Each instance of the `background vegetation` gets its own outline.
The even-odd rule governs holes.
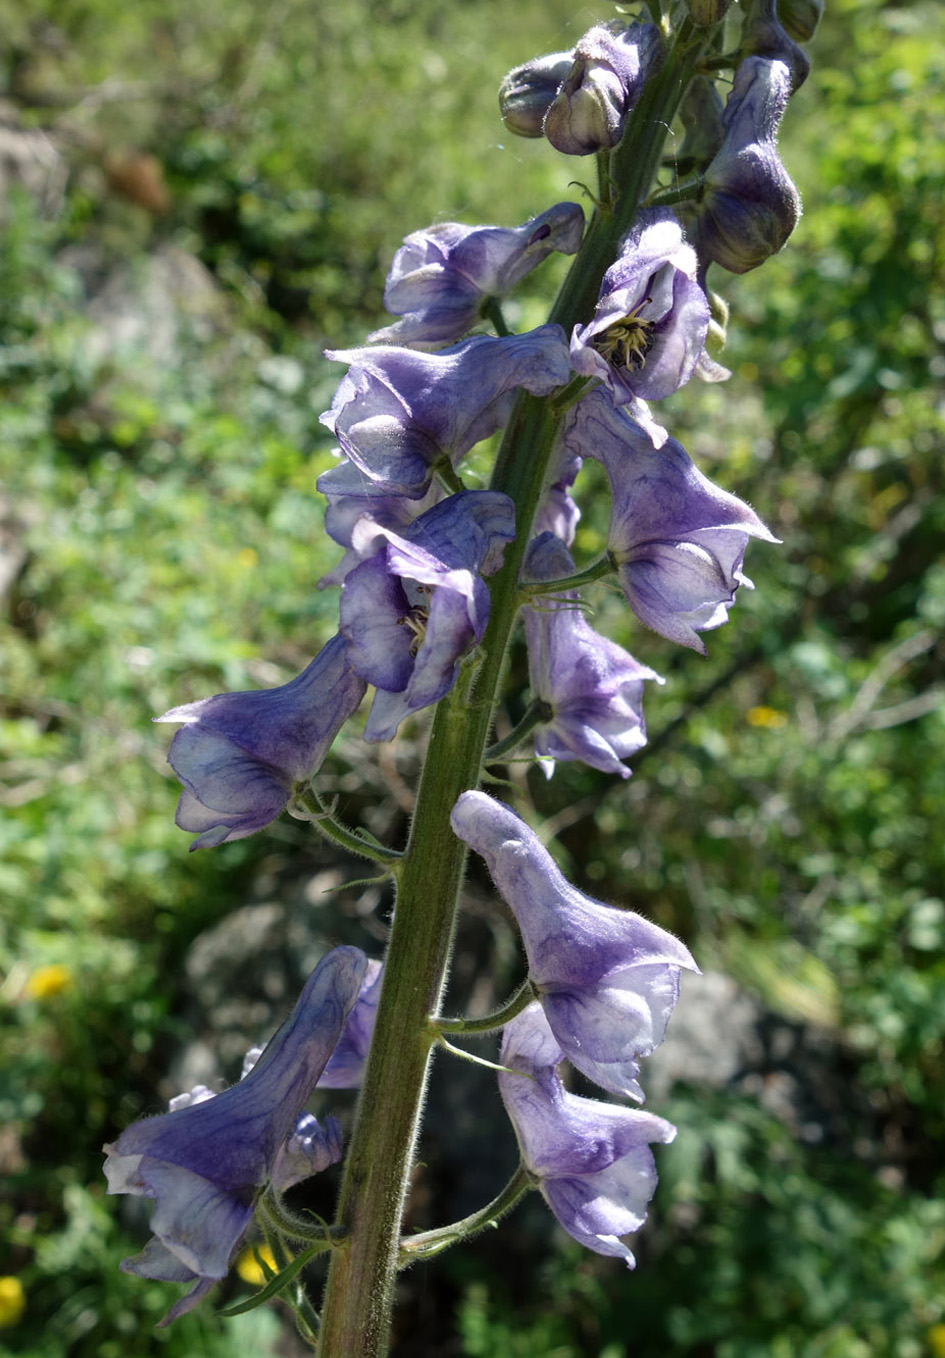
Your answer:
[[[290,820],[251,840],[190,857],[172,818],[177,792],[152,715],[205,693],[284,681],[334,632],[335,595],[315,587],[338,553],[323,539],[315,476],[332,458],[319,417],[339,376],[319,351],[357,341],[381,320],[385,269],[402,235],[438,218],[518,223],[563,195],[580,167],[539,144],[509,142],[494,109],[503,71],[538,52],[562,49],[610,9],[536,0],[350,0],[344,5],[146,0],[117,12],[106,0],[1,0],[0,133],[29,148],[20,184],[0,183],[1,768],[0,1063],[0,1351],[43,1358],[294,1352],[279,1310],[219,1321],[209,1307],[155,1332],[171,1289],[120,1275],[117,1261],[140,1246],[145,1219],[103,1195],[100,1145],[211,1064],[233,1079],[242,1047],[272,1030],[292,990],[330,940],[381,946],[386,901],[358,887],[326,897],[346,872]],[[832,0],[813,48],[814,74],[789,108],[781,149],[807,210],[786,251],[752,276],[713,280],[731,303],[727,385],[680,392],[667,418],[703,468],[756,506],[785,545],[750,549],[754,582],[701,661],[638,631],[609,594],[597,598],[602,624],[670,681],[647,699],[651,741],[629,786],[565,765],[551,782],[518,769],[575,880],[594,895],[632,905],[685,935],[704,970],[725,975],[703,1062],[650,1102],[680,1124],[633,1275],[559,1237],[541,1203],[527,1205],[491,1238],[406,1275],[397,1354],[438,1358],[859,1358],[945,1355],[945,892],[945,502],[942,461],[945,312],[945,23],[937,4]],[[438,1222],[487,1200],[511,1157],[491,1083],[443,1065],[418,1174],[415,1222]],[[404,820],[423,723],[378,758],[346,736],[327,772],[349,815],[389,834]],[[457,1004],[485,961],[499,989],[516,973],[511,931],[483,883],[475,884],[457,967]],[[520,324],[537,323],[554,281],[550,268],[520,301]],[[578,541],[590,553],[607,527],[604,487]]]

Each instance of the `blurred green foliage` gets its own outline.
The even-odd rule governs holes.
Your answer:
[[[141,1242],[141,1221],[120,1220],[102,1191],[99,1146],[144,1109],[183,1039],[181,962],[192,939],[238,904],[280,832],[188,857],[154,713],[209,692],[282,682],[334,631],[335,596],[315,587],[338,553],[324,540],[314,478],[330,461],[330,439],[317,422],[338,377],[318,349],[357,341],[379,322],[385,268],[402,235],[439,217],[517,223],[567,193],[577,163],[505,136],[493,107],[500,74],[540,50],[561,49],[609,10],[495,1],[369,0],[343,5],[146,2],[120,13],[102,0],[0,0],[6,47],[0,78],[25,127],[48,129],[70,166],[61,212],[47,220],[16,190],[5,199],[0,256],[0,465],[17,566],[0,625],[0,974],[0,1165],[10,1189],[0,1203],[0,1273],[21,1276],[28,1304],[0,1351],[45,1358],[275,1351],[282,1331],[274,1311],[218,1322],[209,1307],[155,1332],[169,1289],[119,1274],[116,1262]],[[804,195],[806,212],[786,252],[753,275],[709,279],[731,302],[727,385],[686,389],[666,405],[672,429],[706,471],[753,502],[784,543],[749,551],[757,593],[745,594],[703,661],[631,629],[624,607],[601,590],[597,622],[670,680],[647,697],[651,740],[628,787],[571,764],[528,784],[579,884],[685,933],[702,965],[726,970],[777,1013],[834,1043],[833,1092],[864,1124],[847,1144],[809,1142],[745,1091],[678,1089],[669,1108],[681,1134],[660,1157],[661,1186],[635,1275],[566,1243],[550,1254],[551,1220],[537,1203],[487,1242],[428,1266],[436,1317],[402,1338],[402,1352],[506,1358],[761,1358],[919,1358],[944,1352],[945,934],[945,500],[941,457],[945,319],[945,23],[937,4],[832,0],[813,49],[814,73],[788,109],[781,150]],[[188,319],[163,358],[144,335],[128,349],[106,344],[86,300],[90,276],[144,264],[162,249],[194,253],[212,276],[207,314]],[[130,202],[118,169],[152,156],[169,203],[158,212]],[[509,317],[522,326],[539,322],[555,268],[532,280]],[[593,553],[607,528],[605,495],[588,497],[578,548]]]

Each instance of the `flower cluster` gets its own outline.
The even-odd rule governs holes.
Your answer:
[[[486,860],[495,885],[513,912],[522,934],[531,987],[539,1002],[506,1026],[501,1059],[508,1072],[500,1077],[500,1089],[517,1134],[526,1167],[531,1170],[559,1221],[570,1234],[599,1253],[622,1255],[632,1267],[633,1255],[617,1238],[640,1227],[656,1180],[648,1142],[672,1140],[674,1129],[662,1119],[566,1094],[556,1069],[566,1057],[583,1074],[608,1091],[643,1101],[638,1062],[660,1044],[678,997],[680,969],[698,970],[687,948],[672,935],[638,915],[593,901],[567,882],[536,835],[507,806],[480,792],[467,792],[458,801],[450,818],[456,834]]]
[[[397,924],[384,969],[353,948],[335,948],[313,973],[292,1016],[231,1090],[183,1095],[166,1115],[132,1125],[107,1149],[109,1190],[154,1198],[153,1238],[126,1270],[194,1284],[167,1319],[187,1311],[228,1268],[264,1191],[274,1194],[341,1158],[339,1127],[302,1112],[313,1088],[354,1088],[371,1060],[371,1085],[399,1100],[396,1042],[370,1045],[377,1016],[442,993],[456,901],[438,902],[442,879],[460,880],[464,845],[483,857],[522,934],[531,1003],[506,1010],[499,1087],[521,1149],[523,1171],[569,1234],[593,1250],[635,1263],[624,1238],[641,1227],[657,1179],[650,1145],[672,1141],[676,1129],[647,1111],[569,1093],[560,1073],[565,1061],[609,1095],[643,1101],[639,1064],[663,1039],[684,970],[699,970],[684,943],[640,915],[592,900],[567,882],[534,832],[502,802],[477,790],[483,759],[495,762],[530,736],[546,776],[567,760],[624,778],[647,737],[642,695],[658,674],[589,625],[580,589],[610,575],[640,624],[672,642],[704,653],[703,634],[724,624],[742,586],[748,540],[776,541],[750,505],[708,479],[650,409],[696,377],[717,382],[729,375],[706,351],[722,333],[724,304],[706,289],[711,265],[742,274],[781,248],[799,218],[800,200],[776,150],[779,120],[808,67],[795,38],[809,32],[820,0],[745,0],[736,48],[725,45],[720,27],[731,0],[689,0],[682,51],[703,40],[703,56],[735,50],[735,74],[724,106],[706,61],[682,92],[673,33],[682,5],[665,22],[595,25],[571,49],[518,66],[503,83],[499,101],[507,127],[575,156],[597,155],[602,189],[587,244],[581,206],[562,201],[517,227],[440,222],[406,237],[394,258],[383,296],[393,319],[359,347],[326,354],[348,368],[322,421],[335,440],[337,461],[316,483],[328,502],[324,527],[345,555],[320,585],[340,588],[338,630],[299,677],[270,691],[221,694],[173,708],[156,720],[180,723],[168,759],[183,786],[176,817],[200,849],[251,835],[298,802],[312,810],[309,788],[337,734],[374,688],[362,735],[369,742],[391,741],[408,718],[437,704],[465,680],[431,742],[416,814],[428,816],[440,836],[426,872],[412,836],[403,856],[334,823],[337,838],[381,863],[398,884]],[[445,725],[493,710],[513,618],[522,614],[532,701],[512,735],[487,751],[484,719],[443,741]],[[685,134],[677,149],[681,181],[645,200],[638,184],[628,208],[615,174],[632,159],[635,118],[650,130],[667,126],[678,107]],[[551,253],[578,255],[557,318],[525,333],[510,333],[501,303]],[[574,561],[582,468],[590,460],[602,464],[611,492],[606,548],[597,562]],[[441,937],[414,960],[402,920],[440,911]],[[484,489],[473,448],[505,429],[492,483]],[[428,1048],[438,1021],[423,1008],[404,1044]],[[385,1199],[396,1199],[413,1145],[403,1145]],[[365,1098],[357,1127],[385,1116]],[[402,983],[411,959],[428,972]],[[361,1143],[355,1166],[371,1158]]]

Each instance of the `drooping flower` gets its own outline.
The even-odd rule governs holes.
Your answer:
[[[438,463],[456,463],[470,448],[502,427],[510,414],[516,388],[524,387],[535,395],[546,395],[569,380],[570,368],[565,337],[559,325],[547,325],[525,334],[499,338],[476,336],[433,354],[392,346],[329,352],[328,357],[352,365],[340,384],[330,411],[320,418],[333,431],[346,455],[385,493],[419,499],[426,493]],[[319,489],[325,489],[325,478],[319,478]]]
[[[615,147],[622,137],[627,116],[637,103],[646,81],[662,64],[664,49],[659,29],[653,24],[633,24],[620,32],[603,25],[594,27],[582,36],[574,51],[572,65],[545,116],[543,128],[545,136],[558,151],[573,155],[585,155]]]
[[[339,947],[324,956],[307,982],[293,1011],[240,1083],[214,1096],[201,1088],[174,1101],[173,1112],[131,1124],[105,1151],[108,1193],[124,1193],[156,1199],[151,1221],[153,1236],[140,1254],[121,1263],[122,1270],[144,1277],[194,1283],[192,1290],[172,1307],[162,1325],[191,1310],[217,1280],[224,1278],[253,1217],[255,1201],[269,1183],[282,1189],[338,1160],[341,1153],[340,1130],[332,1118],[323,1127],[301,1111],[326,1065],[359,994],[368,959],[357,948]]]
[[[679,443],[669,437],[658,448],[649,433],[597,391],[589,393],[575,409],[565,437],[573,447],[603,463],[611,483],[612,503],[607,550],[617,569],[619,581],[631,608],[642,622],[669,639],[705,654],[705,646],[696,633],[724,624],[739,586],[753,587],[741,569],[748,537],[777,541],[750,507],[735,496],[720,489],[700,473]]]
[[[586,325],[574,326],[571,342],[572,365],[577,373],[600,378],[612,393],[615,404],[665,398],[690,379],[703,349],[710,318],[708,302],[697,278],[698,263],[695,252],[684,240],[678,220],[664,208],[641,211],[636,224],[622,242],[618,259],[605,273],[594,318]]]
[[[349,642],[351,662],[360,676],[378,689],[365,728],[365,740],[391,740],[404,716],[438,701],[452,687],[463,653],[482,636],[489,617],[489,593],[483,577],[492,574],[500,566],[504,547],[514,536],[514,505],[506,495],[488,491],[466,491],[450,497],[422,515],[400,534],[365,515],[352,528],[352,547],[365,559],[344,577],[340,609],[340,629]]]
[[[360,1087],[374,1029],[381,987],[383,963],[371,959],[367,966],[358,998],[350,1014],[334,1051],[318,1082],[318,1088],[355,1088]]]
[[[333,637],[305,670],[292,681],[275,689],[219,694],[174,708],[154,720],[185,723],[172,740],[167,759],[184,786],[176,812],[176,825],[199,836],[190,845],[192,850],[246,837],[273,821],[286,806],[297,786],[308,782],[319,768],[338,731],[358,707],[367,685],[352,667],[344,637]]]
[[[642,665],[619,646],[590,627],[578,604],[578,591],[564,591],[560,594],[539,596],[524,612],[532,695],[549,705],[550,719],[536,729],[535,750],[549,779],[556,760],[580,760],[588,765],[627,778],[631,772],[622,761],[646,744],[642,705],[644,680],[659,680],[654,671]],[[569,551],[549,532],[535,540],[529,550],[525,570],[529,580],[547,581],[572,575],[574,567]]]
[[[650,1143],[671,1143],[677,1131],[673,1125],[654,1114],[577,1096],[566,1090],[556,1070],[564,1055],[539,1005],[534,1003],[504,1028],[500,1060],[506,1070],[498,1076],[500,1092],[516,1133],[525,1165],[562,1227],[575,1239],[597,1253],[623,1258],[631,1269],[636,1261],[623,1239],[642,1226],[658,1180]]]
[[[455,834],[485,859],[496,886],[519,922],[529,966],[529,976],[552,1030],[565,1055],[583,1073],[606,1089],[642,1100],[637,1059],[652,1052],[661,1041],[678,996],[680,968],[698,970],[687,948],[675,937],[639,915],[607,906],[586,896],[568,883],[536,835],[506,806],[480,791],[462,793],[450,817]]]
[[[459,340],[478,322],[489,299],[502,299],[534,268],[553,252],[573,255],[582,241],[584,214],[578,203],[562,202],[517,228],[486,226],[472,227],[450,222],[438,224],[407,236],[394,258],[384,293],[385,308],[403,319],[368,336],[370,342],[384,342],[430,349]]]
[[[776,140],[778,127],[791,91],[790,71],[784,63],[754,56],[745,59],[737,69],[723,115],[724,136],[721,147],[705,171],[703,196],[695,212],[692,229],[703,268],[713,261],[736,275],[753,269],[782,248],[797,223],[801,209],[799,195],[778,154]]]

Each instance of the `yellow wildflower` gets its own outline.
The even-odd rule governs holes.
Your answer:
[[[44,1000],[60,993],[72,984],[72,971],[66,964],[51,964],[35,969],[28,978],[25,984],[25,994],[28,999]]]
[[[267,1277],[261,1265],[260,1260],[274,1272],[278,1271],[278,1266],[270,1248],[265,1243],[258,1243],[243,1250],[236,1260],[236,1271],[242,1280],[254,1286],[261,1286],[267,1281]]]
[[[11,1276],[1,1276],[0,1281],[0,1328],[6,1328],[15,1325],[21,1317],[25,1308],[26,1302],[24,1290],[18,1278]]]

